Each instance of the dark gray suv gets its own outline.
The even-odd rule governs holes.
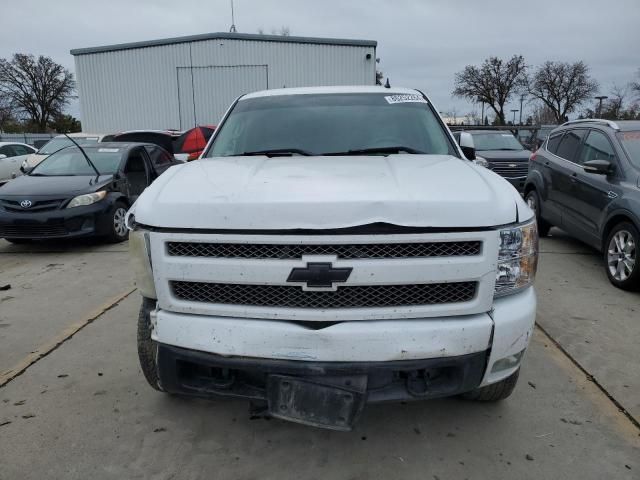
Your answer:
[[[640,268],[637,262],[637,247],[640,241],[640,121],[575,120],[564,124],[553,131],[538,151],[531,156],[528,176],[525,185],[525,197],[530,207],[536,212],[540,236],[546,235],[551,226],[557,226],[578,239],[603,252],[608,277],[615,286],[628,290],[640,290]]]

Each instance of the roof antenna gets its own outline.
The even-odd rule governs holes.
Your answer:
[[[391,88],[389,80],[389,79],[387,76],[386,82],[384,86],[384,88],[388,88],[387,89]]]
[[[230,0],[231,4],[231,11],[232,23],[229,31],[231,32],[229,33],[235,33],[237,32],[235,24],[234,11],[234,4],[233,0]]]

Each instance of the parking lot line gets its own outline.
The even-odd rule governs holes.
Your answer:
[[[136,290],[136,288],[131,288],[126,291],[117,295],[89,313],[80,320],[70,325],[57,335],[50,340],[33,351],[10,369],[0,373],[0,387],[4,386],[12,380],[26,371],[32,365],[49,354],[74,335],[79,331],[92,322],[114,307]]]
[[[604,386],[583,366],[557,341],[540,325],[536,323],[536,327],[543,335],[546,339],[552,343],[561,354],[565,357],[579,370],[585,375],[586,379],[594,384],[615,406],[636,428],[640,429],[640,423],[630,412],[626,410],[620,402],[614,398],[612,394],[608,392]]]

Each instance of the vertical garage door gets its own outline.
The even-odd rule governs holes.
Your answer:
[[[268,88],[268,65],[242,65],[236,66],[177,67],[180,128],[187,129],[198,125],[217,124],[226,110],[237,97],[243,94]]]

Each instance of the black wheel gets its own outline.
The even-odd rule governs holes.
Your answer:
[[[118,243],[127,240],[129,233],[125,223],[126,213],[128,209],[125,203],[118,201],[114,204],[113,210],[111,213],[110,231],[106,239],[111,243]]]
[[[16,244],[26,244],[31,242],[31,239],[15,238],[6,238],[5,240],[11,243]]]
[[[538,233],[541,238],[547,236],[552,225],[548,223],[548,222],[541,218],[540,213],[540,199],[538,194],[536,190],[530,190],[526,195],[525,199],[528,205],[534,212],[536,216],[537,221]]]
[[[463,394],[462,397],[468,400],[491,402],[499,401],[508,398],[514,390],[518,380],[519,374],[519,368],[511,375],[503,380],[487,386],[479,388]]]
[[[154,309],[156,300],[144,298],[140,309],[137,328],[137,346],[139,361],[142,371],[149,385],[156,390],[163,391],[159,379],[157,363],[157,345],[151,338],[151,333],[152,329],[150,317],[150,312]]]
[[[640,290],[640,269],[637,264],[637,247],[640,240],[640,235],[637,228],[632,224],[628,222],[623,222],[618,224],[610,231],[604,244],[604,258],[606,265],[606,272],[608,277],[612,284],[621,289],[635,291]]]

